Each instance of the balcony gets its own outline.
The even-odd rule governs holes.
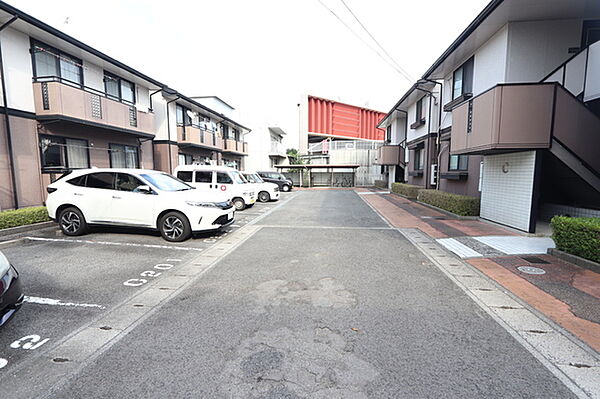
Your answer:
[[[247,155],[247,144],[248,143],[239,141],[232,139],[225,139],[224,142],[225,146],[224,147],[224,152],[228,152],[237,154],[242,155]]]
[[[216,136],[215,132],[210,132],[199,128],[199,127],[191,125],[185,126],[177,126],[177,132],[178,142],[180,146],[190,146],[220,151],[223,150],[223,138]]]
[[[90,89],[77,87],[57,81],[33,82],[34,99],[37,118],[41,120],[62,120],[131,133],[142,136],[155,136],[155,118],[153,112],[142,112],[134,106],[122,103],[105,97],[104,93]]]
[[[278,157],[285,158],[287,157],[287,153],[285,147],[279,142],[271,142],[271,147],[270,149],[269,156],[274,157]]]
[[[405,157],[404,152],[404,147],[397,145],[384,145],[378,148],[377,161],[376,159],[375,164],[380,165],[404,165],[404,161]]]
[[[452,110],[451,154],[487,154],[532,149],[541,149],[550,147],[557,85],[544,83],[538,84],[504,84],[498,85],[462,104]]]

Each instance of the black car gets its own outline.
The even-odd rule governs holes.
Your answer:
[[[15,268],[11,265],[5,256],[0,251],[0,326],[6,323],[20,307],[23,302],[24,297],[22,293],[21,286],[18,273]]]
[[[292,180],[286,177],[282,174],[278,172],[266,171],[259,171],[258,174],[264,181],[277,184],[282,192],[288,192],[292,189],[293,185]]]

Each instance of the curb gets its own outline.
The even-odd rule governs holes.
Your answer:
[[[48,221],[46,222],[36,223],[34,224],[14,227],[0,230],[0,237],[7,236],[24,232],[28,232],[37,230],[50,227],[56,224],[52,221]]]
[[[20,238],[16,239],[0,242],[0,249],[2,249],[7,248],[12,246],[17,245],[26,241],[26,238]]]
[[[576,255],[573,255],[557,249],[555,248],[548,248],[548,254],[552,255],[560,259],[597,273],[600,273],[600,264],[590,260],[585,259]]]

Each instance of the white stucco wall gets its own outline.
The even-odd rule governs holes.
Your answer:
[[[580,20],[551,20],[549,21],[537,21],[515,22],[509,23],[509,34],[507,82],[522,82],[539,81],[572,55],[567,52],[570,47],[580,47],[582,23]]]
[[[83,73],[84,85],[99,91],[104,92],[105,89],[104,84],[104,72],[103,68],[88,61],[83,60]]]
[[[5,81],[7,92],[7,97],[8,107],[24,111],[35,112],[32,81],[33,76],[31,55],[29,51],[30,47],[30,40],[28,35],[10,28],[8,28],[1,32],[1,42],[4,61]]]
[[[476,51],[474,61],[474,70],[473,95],[475,96],[492,87],[499,83],[506,82],[506,69],[508,41],[508,25],[505,25],[484,44]]]

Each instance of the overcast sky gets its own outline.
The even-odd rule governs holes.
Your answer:
[[[189,96],[204,95],[217,95],[239,110],[239,122],[258,131],[267,126],[279,126],[289,134],[288,147],[297,147],[298,111],[297,104],[303,94],[311,94],[387,112],[412,83],[384,61],[317,0],[198,0],[194,1],[124,0],[83,1],[78,0],[8,0],[9,3],[26,12]],[[344,0],[368,30],[403,69],[415,79],[421,75],[485,6],[489,0]],[[362,29],[340,0],[321,0],[372,47],[383,53]]]

